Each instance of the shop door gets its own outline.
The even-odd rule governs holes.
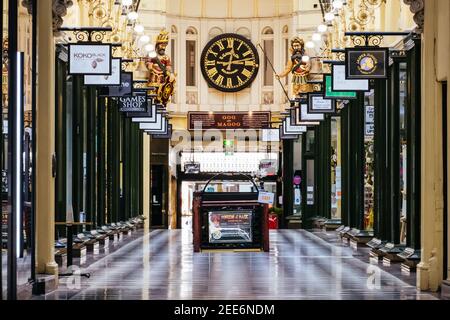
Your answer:
[[[152,227],[156,227],[163,226],[163,201],[164,169],[164,165],[152,165],[151,198],[151,220],[150,222]]]

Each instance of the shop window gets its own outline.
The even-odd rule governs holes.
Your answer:
[[[400,215],[400,243],[406,244],[406,232],[407,210],[407,123],[406,119],[407,109],[407,64],[404,62],[399,64],[399,115],[399,149],[400,187],[400,193],[399,195],[400,199],[399,203],[400,207],[399,209]]]
[[[341,160],[340,147],[341,139],[340,135],[341,125],[341,117],[332,117],[331,122],[331,215],[333,219],[337,219],[341,218],[341,203],[339,200],[341,199],[342,189],[341,181],[342,179]]]
[[[373,230],[374,224],[374,152],[374,102],[374,92],[373,90],[365,94],[365,102],[364,106],[365,112],[364,159],[364,230]]]

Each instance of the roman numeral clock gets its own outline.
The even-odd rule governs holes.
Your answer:
[[[209,86],[224,92],[237,92],[249,86],[253,81],[258,73],[259,65],[259,57],[256,47],[246,38],[240,35],[228,33],[217,36],[208,42],[203,51],[201,57],[201,70],[203,75]]]

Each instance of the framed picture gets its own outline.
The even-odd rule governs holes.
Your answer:
[[[300,118],[300,107],[295,107],[297,108],[291,109],[291,114],[290,118],[291,122],[291,125],[296,126],[306,126],[308,127],[321,125],[319,121],[301,121]]]
[[[284,127],[283,123],[279,128],[280,134],[280,140],[296,140],[300,137],[299,136],[298,134],[285,134]]]
[[[323,97],[325,99],[346,100],[352,100],[357,98],[357,92],[353,91],[341,92],[337,91],[333,91],[332,86],[332,76],[330,75],[324,75],[324,79],[323,88],[324,88]]]
[[[320,121],[324,121],[325,119],[325,115],[322,113],[309,113],[308,110],[308,105],[306,104],[301,104],[299,108],[299,116],[298,120],[301,121],[311,121],[315,122]]]
[[[283,124],[283,133],[286,134],[301,134],[306,132],[307,131],[307,127],[305,126],[292,126],[291,123],[290,117],[288,117],[284,119]]]

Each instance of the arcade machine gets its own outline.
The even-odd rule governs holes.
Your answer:
[[[219,174],[209,180],[204,187],[202,191],[194,193],[193,208],[193,236],[194,252],[199,252],[207,250],[259,251],[268,252],[269,248],[268,213],[268,204],[263,204],[258,202],[259,190],[252,178],[242,174],[234,175],[229,175]],[[218,180],[222,176],[228,180],[232,179],[237,180],[243,178],[250,181],[254,185],[253,192],[205,192],[209,184],[214,180]]]

